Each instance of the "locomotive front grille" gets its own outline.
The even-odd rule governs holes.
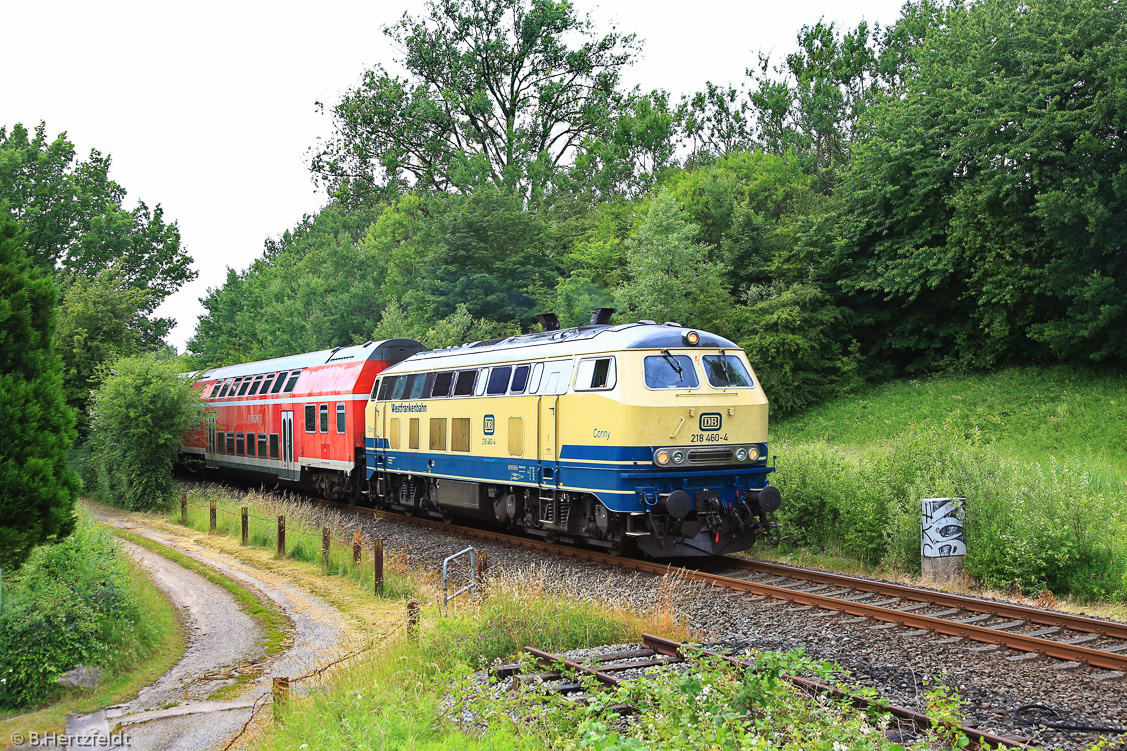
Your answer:
[[[689,463],[694,464],[706,464],[727,463],[733,461],[734,454],[732,449],[728,448],[701,448],[689,450],[687,457]]]

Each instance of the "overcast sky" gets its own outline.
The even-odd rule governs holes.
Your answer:
[[[310,180],[307,152],[319,139],[332,135],[329,118],[316,112],[315,101],[331,106],[374,64],[391,65],[396,54],[380,30],[406,12],[419,14],[423,1],[364,3],[324,0],[314,3],[195,0],[189,3],[116,0],[0,0],[5,29],[0,59],[5,81],[0,94],[0,125],[45,123],[52,137],[65,130],[84,158],[92,147],[112,156],[111,177],[128,191],[127,206],[139,199],[164,206],[166,220],[175,220],[200,277],[167,300],[157,313],[178,319],[170,340],[182,352],[203,310],[197,299],[224,280],[227,268],[244,269],[262,252],[264,239],[277,236],[326,202]],[[713,0],[625,2],[575,1],[580,10],[590,10],[599,29],[636,33],[644,40],[643,59],[626,73],[626,84],[665,89],[677,96],[701,89],[705,81],[737,84],[760,50],[773,52],[776,60],[794,48],[797,29],[820,18],[851,27],[863,18],[884,26],[896,21],[902,0],[747,2]]]

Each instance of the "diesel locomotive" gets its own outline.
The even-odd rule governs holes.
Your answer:
[[[472,518],[550,539],[624,552],[636,549],[655,557],[705,556],[746,549],[769,532],[781,495],[769,482],[766,398],[743,351],[729,340],[704,331],[650,321],[611,326],[609,309],[598,309],[589,325],[560,330],[553,316],[540,317],[545,331],[431,351],[411,340],[394,340],[206,371],[198,379],[211,415],[207,434],[185,449],[203,455],[206,465],[300,484],[329,497],[445,519]]]

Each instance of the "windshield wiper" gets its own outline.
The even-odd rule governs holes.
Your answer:
[[[731,373],[728,366],[726,353],[724,349],[720,349],[721,362],[726,382],[725,385],[728,386],[732,385],[731,382]]]
[[[679,382],[684,382],[683,369],[676,360],[675,356],[672,356],[668,349],[663,349],[662,352],[663,357],[668,361],[679,377]]]

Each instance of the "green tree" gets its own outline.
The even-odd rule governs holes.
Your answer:
[[[9,572],[20,566],[35,545],[68,535],[72,524],[73,505],[81,482],[67,464],[66,457],[74,439],[74,417],[64,403],[61,366],[52,346],[56,292],[50,278],[32,265],[25,250],[27,242],[16,223],[0,218],[0,569]]]
[[[901,96],[871,110],[871,133],[858,148],[842,190],[843,220],[837,231],[837,265],[844,291],[860,314],[862,340],[870,354],[908,368],[981,367],[1053,356],[1102,360],[1127,357],[1127,248],[1127,181],[1127,152],[1123,148],[1127,113],[1127,9],[1118,3],[1092,0],[989,0],[968,6],[953,6],[916,54]]]
[[[723,331],[733,302],[723,283],[725,272],[722,264],[709,260],[707,247],[696,240],[700,228],[688,220],[683,209],[671,192],[663,190],[651,201],[647,215],[627,241],[627,282],[615,292],[622,305],[624,314],[632,319],[648,319],[658,321],[675,321],[683,325]]]
[[[331,109],[337,135],[313,156],[313,169],[342,201],[381,191],[401,192],[410,187],[438,191],[460,190],[486,182],[533,197],[540,196],[558,171],[569,163],[586,138],[602,133],[614,108],[621,69],[635,59],[635,37],[614,32],[599,36],[590,17],[582,17],[567,0],[430,0],[424,18],[405,17],[383,31],[403,54],[397,62],[407,71],[406,77],[394,76],[381,67],[365,72],[362,84]]]
[[[178,372],[178,361],[174,359],[159,360],[153,354],[118,360],[95,395],[92,419],[93,462],[101,496],[128,509],[150,509],[162,507],[172,500],[172,468],[185,435],[191,430],[200,428],[205,407],[190,379]]]

